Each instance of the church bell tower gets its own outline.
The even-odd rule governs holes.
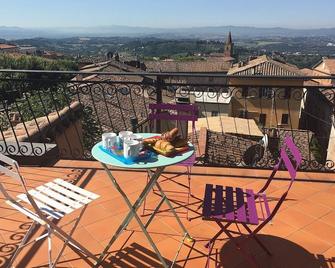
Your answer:
[[[224,52],[224,56],[227,57],[233,57],[233,51],[234,43],[232,42],[232,38],[230,30],[228,36],[226,43],[225,41]]]

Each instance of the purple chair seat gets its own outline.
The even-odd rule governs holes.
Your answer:
[[[270,176],[261,190],[254,194],[254,191],[250,189],[234,188],[230,186],[226,186],[206,184],[204,199],[202,216],[203,220],[215,221],[220,229],[210,240],[205,246],[209,248],[209,252],[206,267],[209,267],[210,256],[216,240],[223,232],[233,241],[236,246],[251,264],[258,267],[257,263],[253,256],[249,254],[248,250],[244,250],[233,235],[233,231],[228,228],[232,224],[236,224],[239,230],[239,234],[244,236],[253,238],[264,250],[270,257],[272,254],[257,236],[257,233],[268,223],[269,223],[278,211],[281,205],[285,200],[292,185],[296,177],[297,171],[302,161],[301,153],[294,143],[292,138],[287,136],[284,141],[283,145],[280,150],[280,155],[278,163],[275,166]],[[280,167],[286,168],[291,178],[286,192],[284,192],[271,212],[270,211],[265,192]],[[237,225],[243,226],[247,233],[243,234]],[[256,224],[256,227],[252,230],[247,226]],[[225,225],[221,224],[225,221]],[[261,212],[262,217],[259,216]]]
[[[265,194],[259,195],[257,199],[252,189],[248,189],[244,190],[240,188],[226,187],[219,185],[206,184],[202,216],[204,220],[218,220],[222,221],[244,223],[254,225],[258,225],[260,220],[261,222],[265,220],[271,215],[267,199]],[[260,217],[259,213],[261,213],[263,217]]]

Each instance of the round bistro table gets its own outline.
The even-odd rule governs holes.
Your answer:
[[[106,152],[101,147],[103,142],[98,142],[92,149],[92,155],[96,160],[100,162],[114,186],[123,198],[129,209],[128,213],[121,224],[100,256],[95,266],[98,267],[107,254],[109,249],[133,218],[137,221],[142,231],[158,257],[164,268],[169,267],[151,237],[147,231],[148,226],[154,218],[159,209],[164,202],[169,206],[170,210],[178,223],[183,233],[183,236],[175,257],[170,267],[172,267],[177,258],[182,245],[185,241],[194,241],[191,237],[174,209],[171,203],[158,182],[158,179],[164,170],[166,166],[174,165],[184,161],[191,157],[194,152],[193,144],[189,143],[190,150],[180,153],[173,157],[166,157],[162,155],[156,154],[152,157],[143,161],[137,162],[130,164],[126,164],[115,158]],[[134,204],[132,204],[126,194],[119,185],[116,178],[113,176],[112,172],[107,165],[119,168],[130,169],[141,169],[146,170],[151,178],[137,199]],[[137,213],[137,211],[146,197],[154,186],[156,186],[160,192],[162,198],[145,224],[143,223]],[[136,133],[146,138],[147,138],[159,135],[154,133]],[[156,169],[153,173],[150,169]]]

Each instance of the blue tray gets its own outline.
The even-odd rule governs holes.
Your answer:
[[[142,151],[141,152],[139,156],[134,158],[130,158],[126,159],[123,155],[123,150],[115,149],[114,148],[115,153],[110,149],[105,148],[101,145],[99,145],[99,148],[104,152],[116,159],[125,164],[133,164],[139,162],[143,162],[152,158],[157,157],[157,155],[155,152],[146,149]]]

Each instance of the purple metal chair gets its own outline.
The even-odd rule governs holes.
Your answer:
[[[151,123],[152,123],[158,120],[163,120],[174,121],[178,124],[181,122],[192,122],[192,132],[191,141],[194,145],[196,134],[195,122],[198,120],[198,106],[191,104],[170,104],[163,103],[159,104],[149,104],[149,108],[151,111],[148,117]],[[180,163],[176,164],[178,166],[182,166],[186,167],[186,172],[188,180],[187,205],[188,206],[190,202],[191,190],[191,169],[195,163],[196,157],[194,153],[190,158]],[[144,200],[143,211],[144,215],[146,208],[146,203]],[[186,210],[186,216],[189,220],[188,213],[188,207]],[[187,136],[189,133],[181,133]],[[161,112],[163,111],[170,111],[168,112]]]
[[[209,250],[206,268],[209,266],[210,255],[216,240],[224,232],[242,253],[248,261],[257,266],[255,259],[244,250],[232,235],[232,231],[227,228],[232,224],[242,225],[247,232],[246,236],[254,238],[255,240],[266,253],[271,256],[271,253],[256,235],[267,223],[271,221],[284,201],[296,177],[297,170],[302,160],[301,154],[293,141],[291,137],[286,137],[283,145],[280,151],[280,157],[279,161],[275,166],[269,178],[262,189],[256,194],[250,189],[235,188],[227,186],[225,187],[217,185],[206,184],[202,216],[204,220],[211,221],[215,221],[221,230],[205,245]],[[271,213],[265,192],[278,170],[282,166],[288,170],[291,179],[287,190],[283,194]],[[257,226],[252,232],[250,225]]]

